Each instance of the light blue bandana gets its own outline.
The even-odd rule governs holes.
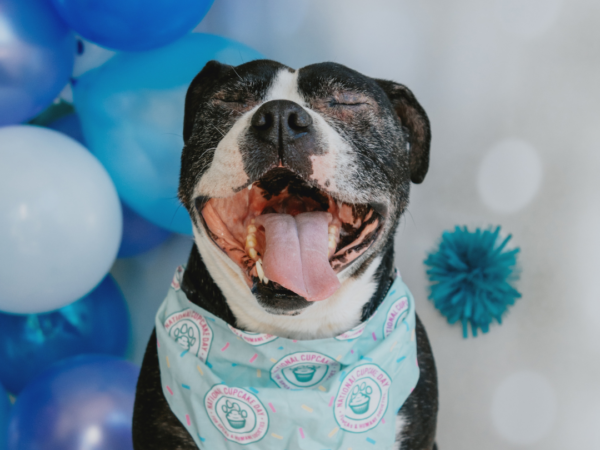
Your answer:
[[[334,338],[298,341],[264,334],[246,332],[233,328],[217,317],[190,302],[180,287],[184,268],[179,267],[170,290],[156,317],[157,341],[163,391],[172,410],[189,432],[200,449],[259,449],[263,450],[394,449],[396,415],[417,383],[419,375],[416,353],[414,300],[406,286],[399,277],[393,283],[385,299],[371,318],[350,331]]]

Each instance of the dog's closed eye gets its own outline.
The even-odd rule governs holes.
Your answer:
[[[245,99],[223,99],[216,98],[214,101],[214,105],[233,110],[241,111],[245,111],[249,110],[256,105],[256,102]]]
[[[333,95],[329,100],[329,106],[332,107],[353,107],[366,106],[371,104],[371,101],[369,97],[363,94],[354,92],[338,92]]]

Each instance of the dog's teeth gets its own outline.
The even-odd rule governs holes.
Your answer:
[[[335,249],[337,245],[337,243],[335,239],[335,237],[330,236],[328,244],[329,249]]]
[[[334,225],[330,225],[328,228],[328,234],[331,235],[336,235],[338,230],[336,226]]]
[[[250,248],[251,247],[256,247],[257,242],[256,239],[255,235],[251,234],[249,234],[246,239],[246,247]]]
[[[256,267],[258,277],[261,281],[262,282],[266,284],[263,280],[264,279],[265,279],[264,271],[263,270],[261,260],[257,260],[255,265]]]
[[[248,250],[248,254],[253,260],[257,260],[258,256],[257,251],[253,248],[249,248]]]
[[[247,232],[248,234],[252,234],[256,233],[257,229],[255,225],[250,224],[250,225],[247,226]]]
[[[263,282],[264,284],[268,284],[269,283],[269,279],[265,276],[263,278]]]

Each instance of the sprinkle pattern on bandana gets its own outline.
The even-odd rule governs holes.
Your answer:
[[[176,272],[171,288],[156,317],[157,343],[163,391],[172,410],[202,450],[213,448],[263,450],[308,450],[364,448],[366,443],[385,449],[394,449],[395,431],[395,416],[418,382],[419,370],[416,362],[415,321],[414,302],[412,296],[400,278],[396,279],[378,310],[364,323],[334,338],[303,341],[238,330],[189,301],[180,287],[185,268],[179,267]]]

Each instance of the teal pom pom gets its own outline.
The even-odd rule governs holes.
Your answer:
[[[493,230],[477,229],[470,233],[466,227],[461,228],[457,226],[453,232],[444,231],[438,250],[429,254],[424,264],[428,267],[427,274],[431,283],[429,299],[433,301],[435,306],[448,320],[451,324],[461,321],[464,337],[468,337],[468,326],[470,322],[473,336],[477,336],[478,328],[486,334],[489,330],[489,326],[494,318],[501,325],[503,313],[522,295],[512,286],[519,277],[519,272],[515,270],[519,249],[507,250],[505,248],[512,235],[501,241],[499,237],[500,227]]]

